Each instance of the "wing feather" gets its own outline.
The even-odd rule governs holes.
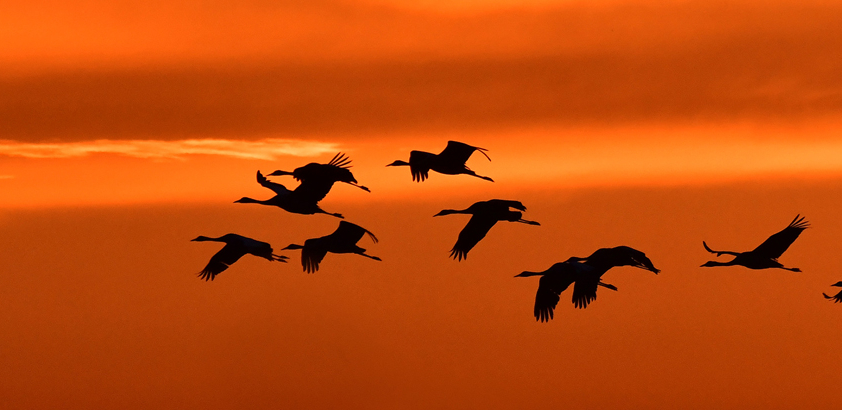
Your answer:
[[[338,228],[330,236],[343,243],[356,244],[366,233],[375,243],[379,242],[374,234],[358,225],[345,221],[341,221]]]
[[[293,192],[298,196],[303,199],[317,203],[323,199],[324,199],[331,189],[334,183],[332,180],[321,178],[304,178],[299,185]]]
[[[328,164],[311,163],[296,169],[293,173],[294,177],[302,183],[293,191],[299,195],[310,200],[318,202],[326,196],[332,188],[335,182],[342,182],[356,184],[357,182],[350,170],[351,159],[341,152],[334,156]]]
[[[480,240],[484,238],[490,229],[496,224],[498,220],[479,215],[473,215],[467,224],[459,234],[457,241],[451,251],[451,257],[460,261],[467,258],[467,254]]]
[[[537,320],[543,322],[553,319],[555,309],[560,299],[560,294],[570,286],[574,281],[574,274],[561,267],[565,264],[555,264],[539,281],[539,286],[536,295],[534,310],[534,315]]]
[[[842,291],[841,291],[834,296],[830,296],[825,293],[823,293],[824,297],[827,299],[831,299],[835,302],[833,303],[838,303],[842,302]]]
[[[493,199],[486,202],[495,206],[498,206],[505,209],[502,210],[508,210],[509,207],[516,209],[520,211],[526,211],[526,207],[524,206],[522,202],[518,201],[512,200]]]
[[[283,194],[291,192],[284,185],[270,181],[258,170],[257,173],[257,182],[262,186],[271,190],[277,194]]]
[[[788,226],[781,231],[773,235],[752,251],[759,255],[773,259],[779,258],[798,237],[806,229],[810,226],[809,222],[805,221],[805,218],[798,215]]]
[[[409,162],[413,181],[421,182],[427,179],[432,162],[436,155],[422,151],[411,151]]]
[[[824,295],[825,299],[832,299],[833,301],[833,303],[837,303],[842,302],[842,292],[837,293],[836,296],[830,296],[826,293],[822,292],[822,295]]]
[[[226,244],[222,249],[212,256],[208,264],[198,275],[201,279],[208,280],[213,280],[216,275],[224,271],[232,264],[238,261],[246,252],[242,246]]]
[[[319,240],[320,238],[310,239],[305,241],[301,256],[302,265],[305,272],[309,273],[313,273],[319,270],[319,265],[326,255],[327,251],[326,247],[321,244]]]
[[[338,152],[334,157],[328,164],[329,165],[344,169],[351,168],[351,159],[341,152]]]
[[[454,164],[465,164],[474,151],[480,150],[479,151],[488,158],[487,154],[484,153],[485,149],[454,141],[448,141],[446,148],[437,156],[442,161]]]
[[[600,279],[598,275],[592,274],[581,274],[576,279],[573,291],[572,300],[573,304],[577,308],[583,309],[587,307],[589,303],[596,299],[596,293]]]

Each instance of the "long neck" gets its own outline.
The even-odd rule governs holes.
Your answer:
[[[514,276],[516,277],[526,277],[543,275],[546,272],[537,272],[525,271],[517,275]]]
[[[459,210],[450,209],[446,209],[441,211],[437,214],[437,216],[455,214],[466,214],[470,213],[467,209]]]
[[[237,203],[250,203],[265,204],[269,201],[265,200],[257,200],[252,198],[246,197],[244,197],[234,202]]]
[[[731,266],[735,265],[735,263],[736,259],[728,262],[726,262],[710,261],[705,263],[705,266],[713,267],[714,266]]]
[[[204,236],[200,236],[192,240],[195,241],[208,241],[225,242],[221,239],[224,237],[213,238]]]

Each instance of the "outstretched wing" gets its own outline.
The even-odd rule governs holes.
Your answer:
[[[490,229],[496,224],[498,220],[479,215],[473,215],[467,224],[459,234],[458,239],[451,251],[451,257],[460,261],[467,258],[467,254],[480,240],[484,238]]]
[[[352,160],[344,154],[340,152],[326,165],[322,165],[325,170],[325,177],[328,178],[334,182],[342,182],[356,184],[357,181],[350,170]]]
[[[349,169],[351,161],[345,154],[340,152],[334,156],[328,164],[311,163],[298,168],[293,172],[293,176],[302,183],[295,190],[296,193],[312,200],[319,201],[323,199],[328,193],[335,182],[342,182],[356,184],[356,180]]]
[[[303,270],[308,273],[313,273],[318,271],[320,262],[323,260],[327,253],[326,247],[321,245],[319,240],[320,238],[310,239],[306,240],[302,249],[301,258]]]
[[[260,185],[273,191],[277,194],[282,194],[290,192],[284,185],[270,181],[258,170],[257,173],[257,181]]]
[[[243,237],[241,239],[244,252],[256,256],[272,261],[280,261],[285,262],[285,256],[275,255],[273,249],[269,243],[256,240],[247,237]]]
[[[535,301],[534,310],[534,315],[537,320],[542,322],[552,320],[554,315],[554,310],[560,299],[560,294],[570,286],[574,281],[574,273],[563,263],[554,264],[540,279]]]
[[[779,258],[798,237],[804,229],[809,228],[809,222],[805,221],[799,214],[785,229],[773,235],[752,251],[757,254],[773,259]]]
[[[299,197],[307,201],[318,202],[322,200],[330,191],[335,181],[324,178],[302,178],[300,184],[293,192]]]
[[[216,275],[224,271],[232,264],[239,260],[246,252],[242,246],[226,244],[222,249],[212,256],[208,264],[198,275],[201,279],[208,280],[213,280]]]
[[[366,233],[376,244],[378,241],[374,234],[358,225],[345,221],[340,221],[338,228],[330,236],[341,243],[356,244]]]
[[[411,151],[409,162],[413,181],[421,182],[427,179],[429,171],[436,156],[437,155],[422,151]]]
[[[449,141],[446,147],[438,156],[439,159],[444,162],[456,164],[464,164],[475,151],[479,151],[490,160],[487,154],[485,154],[486,149],[468,145],[457,141]]]
[[[502,208],[507,211],[509,207],[516,209],[520,211],[526,211],[526,207],[519,201],[512,200],[493,199],[485,202],[493,205],[496,207]]]
[[[576,279],[573,291],[572,300],[575,307],[583,309],[587,307],[589,303],[596,299],[597,295],[596,294],[597,288],[600,281],[599,275],[593,274],[580,274]]]
[[[592,266],[606,266],[610,267],[623,266],[631,266],[651,271],[657,274],[661,271],[654,267],[653,263],[643,252],[627,246],[618,246],[613,248],[601,248],[596,251],[586,259],[586,263]]]
[[[338,152],[332,159],[328,164],[328,165],[343,169],[347,169],[351,167],[351,159],[341,152]]]

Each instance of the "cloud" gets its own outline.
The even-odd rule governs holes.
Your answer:
[[[194,139],[170,141],[150,140],[102,140],[60,143],[29,143],[4,140],[0,140],[0,155],[29,158],[66,158],[81,157],[93,154],[118,154],[137,158],[160,159],[182,159],[189,155],[211,155],[247,159],[271,160],[281,156],[294,156],[307,157],[337,151],[338,147],[333,143],[270,138],[254,141],[244,141],[221,139]]]
[[[10,33],[0,44],[0,136],[23,141],[157,138],[171,140],[192,136],[257,139],[267,135],[328,135],[335,141],[347,133],[483,130],[536,125],[679,124],[773,121],[795,123],[838,116],[842,103],[842,6],[833,2],[778,0],[770,2],[680,1],[614,0],[595,2],[556,0],[557,6],[542,11],[529,8],[477,13],[427,13],[373,4],[409,4],[409,0],[245,2],[244,6],[194,0],[174,5],[158,0],[147,10],[120,10],[104,0],[93,0],[88,6],[18,2],[19,11],[0,14],[0,37],[4,28]],[[460,4],[502,4],[511,0],[461,0]],[[159,11],[171,6],[173,13]]]

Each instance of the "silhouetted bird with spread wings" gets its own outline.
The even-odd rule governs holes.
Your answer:
[[[409,166],[412,176],[412,180],[419,182],[426,180],[430,170],[449,175],[465,174],[473,176],[493,182],[491,178],[478,175],[464,164],[475,151],[480,152],[490,161],[485,149],[454,141],[448,141],[447,147],[440,154],[434,154],[427,152],[414,150],[410,152],[410,157],[409,162],[397,160],[386,166]]]
[[[309,215],[318,213],[322,213],[340,218],[344,218],[340,213],[330,213],[325,211],[318,206],[318,202],[321,198],[306,189],[298,190],[306,184],[302,183],[296,190],[291,191],[281,184],[270,181],[257,170],[257,182],[264,187],[273,191],[277,195],[267,200],[258,200],[247,197],[240,198],[234,203],[255,203],[265,205],[276,206],[289,212]]]
[[[836,303],[842,302],[842,291],[841,291],[834,296],[830,296],[823,292],[823,296],[827,299],[831,299]],[[842,287],[842,281],[840,281],[830,286],[841,287]]]
[[[467,258],[467,254],[489,231],[498,221],[518,222],[533,225],[541,225],[537,222],[522,219],[522,211],[527,209],[520,201],[493,199],[491,200],[478,202],[463,210],[446,209],[433,216],[439,216],[453,214],[471,214],[472,216],[468,223],[459,234],[458,239],[451,251],[451,257],[460,261]],[[513,211],[509,208],[514,208],[520,211]]]
[[[237,261],[246,254],[250,254],[273,261],[285,262],[288,257],[280,255],[275,255],[270,244],[232,233],[229,233],[218,238],[214,238],[203,236],[199,236],[191,241],[207,241],[222,242],[226,244],[222,249],[212,256],[206,267],[197,275],[204,280],[213,280],[216,275],[226,270],[229,266]]]
[[[343,182],[364,190],[370,192],[369,188],[358,184],[352,173],[349,169],[351,166],[351,160],[342,153],[337,153],[328,164],[310,163],[304,166],[297,168],[292,172],[277,170],[267,175],[274,176],[290,175],[302,183],[294,190],[305,197],[318,201],[322,200],[330,190],[335,182]]]
[[[793,221],[783,230],[771,236],[754,250],[746,252],[717,251],[711,250],[703,240],[703,245],[706,250],[719,256],[724,254],[736,256],[733,260],[726,262],[709,261],[702,265],[702,267],[728,266],[738,265],[753,269],[778,268],[796,272],[802,272],[797,268],[787,268],[777,261],[777,260],[799,236],[803,230],[809,227],[809,222],[805,221],[805,218],[797,215]]]
[[[541,272],[525,271],[515,277],[542,276],[537,290],[534,308],[534,317],[542,322],[551,320],[556,306],[560,298],[560,294],[574,283],[572,299],[574,306],[578,308],[586,308],[589,303],[596,299],[596,292],[599,285],[617,291],[616,287],[601,281],[601,276],[613,267],[622,266],[632,266],[650,271],[656,274],[660,272],[646,256],[643,252],[626,246],[620,246],[612,248],[601,248],[586,258],[571,257],[567,261],[555,264],[545,271]]]
[[[359,240],[366,234],[376,243],[378,241],[374,234],[367,230],[355,224],[344,221],[340,221],[339,227],[331,234],[323,237],[308,239],[304,242],[304,245],[292,244],[282,249],[302,249],[301,260],[304,272],[311,273],[318,271],[320,262],[322,261],[328,252],[335,253],[352,253],[376,260],[380,261],[382,260],[378,257],[365,254],[365,249],[356,245]]]

